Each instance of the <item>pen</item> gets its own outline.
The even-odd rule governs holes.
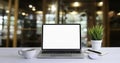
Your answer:
[[[99,54],[103,54],[101,52],[89,49],[88,50],[88,51],[93,52]]]

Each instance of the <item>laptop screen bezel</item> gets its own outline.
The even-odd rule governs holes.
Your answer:
[[[76,51],[81,53],[81,46],[82,48],[81,43],[81,24],[42,24],[42,41],[41,45],[42,43],[41,47],[42,51],[49,51],[53,52],[51,51],[58,52],[63,52],[61,51],[68,52],[72,52]],[[43,46],[43,33],[44,33],[43,29],[44,25],[79,25],[79,30],[80,34],[79,39],[80,37],[80,49],[44,49]]]

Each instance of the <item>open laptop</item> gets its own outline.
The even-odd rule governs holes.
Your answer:
[[[39,58],[68,58],[66,59],[73,58],[71,59],[78,58],[84,58],[84,55],[82,54],[81,47],[81,28],[80,24],[43,24],[42,27],[43,28],[42,33],[42,37],[43,35],[42,40],[43,38],[42,45],[42,51],[40,53]]]

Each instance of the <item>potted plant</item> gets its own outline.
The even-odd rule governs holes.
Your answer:
[[[93,27],[88,29],[88,33],[91,39],[91,43],[93,51],[94,50],[100,50],[102,42],[103,34],[103,30],[104,30],[102,25],[97,25],[93,26]]]

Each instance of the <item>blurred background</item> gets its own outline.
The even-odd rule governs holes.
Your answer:
[[[104,31],[103,46],[109,47],[107,46],[114,47],[119,47],[120,45],[120,38],[119,40],[120,34],[120,20],[119,22],[120,16],[120,11],[119,6],[120,6],[119,2],[120,2],[119,0],[81,0],[0,0],[0,46],[3,47],[41,47],[41,41],[42,41],[41,37],[42,28],[42,24],[81,24],[81,40],[83,45],[86,46],[90,46],[90,41],[89,37],[87,33],[87,29],[93,26],[98,24],[103,26],[105,30]]]

